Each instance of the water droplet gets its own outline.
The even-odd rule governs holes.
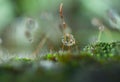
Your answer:
[[[102,23],[101,22],[98,18],[93,18],[91,22],[92,24],[93,25],[98,27],[101,26]]]
[[[31,38],[33,37],[29,38],[29,42],[32,43],[33,42],[33,38]]]
[[[26,38],[30,38],[31,36],[31,32],[27,30],[26,29],[25,34]]]
[[[26,21],[26,28],[31,31],[37,28],[38,26],[38,25],[37,21],[31,18],[27,18]]]

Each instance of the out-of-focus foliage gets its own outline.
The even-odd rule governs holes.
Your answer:
[[[13,19],[15,14],[15,11],[14,11],[14,4],[10,0],[2,0],[0,1],[0,33],[4,26],[5,27],[7,24],[9,24],[9,22],[11,22]],[[1,34],[1,33],[0,34]]]
[[[111,1],[111,0],[73,0],[66,1],[64,0],[50,0],[52,1],[46,0],[1,0],[1,4],[0,7],[1,11],[0,18],[1,21],[0,28],[11,27],[7,24],[11,24],[11,22],[16,23],[14,21],[19,20],[19,23],[23,17],[23,21],[24,19],[24,17],[31,17],[38,20],[36,21],[39,23],[39,27],[43,28],[44,29],[40,29],[46,33],[50,30],[52,30],[49,32],[53,32],[56,31],[56,33],[55,35],[60,33],[61,32],[54,30],[59,28],[59,24],[61,23],[59,16],[59,4],[62,3],[64,4],[64,8],[63,8],[65,20],[67,24],[72,30],[75,35],[75,37],[78,41],[78,44],[87,43],[85,42],[93,41],[94,39],[93,37],[97,38],[96,37],[97,33],[98,32],[91,23],[92,18],[95,17],[99,18],[104,23],[107,28],[109,28],[109,32],[107,30],[105,35],[102,40],[102,41],[106,41],[119,40],[119,37],[116,37],[120,34],[119,33],[112,29],[110,29],[113,26],[110,26],[107,14],[107,10],[113,9],[117,10],[119,15],[119,10],[118,9],[119,5],[117,4],[118,0]],[[113,38],[108,38],[111,33],[112,37]],[[15,18],[13,21],[12,19],[14,16]],[[55,37],[54,40],[59,39]],[[54,34],[50,35],[53,36]],[[21,29],[22,31],[24,30],[22,29]],[[49,36],[51,33],[49,34],[48,32]],[[90,32],[85,32],[88,31]],[[10,35],[9,33],[8,35]],[[18,35],[17,37],[19,37]],[[35,38],[37,38],[36,36]],[[93,39],[91,39],[92,37]],[[83,36],[85,37],[82,37]]]
[[[115,82],[117,78],[119,81],[120,71],[120,42],[120,14],[119,7],[120,0],[0,0],[0,82],[39,82],[37,81],[44,82],[90,82]],[[67,38],[63,38],[64,34],[63,33],[62,23],[59,14],[59,7],[62,2],[63,4],[63,13],[65,21],[67,25],[67,30],[73,35],[72,40],[75,45],[69,46],[70,45],[65,46],[63,50],[61,50],[62,46],[62,41],[64,44]],[[99,36],[101,26],[105,27],[104,28],[100,35],[99,43],[97,43]],[[92,21],[95,17],[99,21]],[[70,39],[68,42],[72,41]],[[72,37],[67,36],[70,38]]]

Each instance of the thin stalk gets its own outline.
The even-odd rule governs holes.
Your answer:
[[[47,40],[47,36],[46,36],[41,40],[43,41],[40,41],[37,47],[33,53],[33,54],[36,58],[41,48],[43,47]]]
[[[102,31],[99,31],[97,42],[100,42],[102,34]]]

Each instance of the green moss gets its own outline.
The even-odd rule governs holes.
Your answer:
[[[28,58],[15,58],[12,60],[21,61],[25,61],[23,62],[32,61],[32,59]]]
[[[97,43],[91,44],[85,47],[84,50],[86,52],[96,57],[106,58],[111,57],[118,55],[120,55],[119,48],[120,50],[120,42],[115,42],[107,43],[103,42],[99,42]]]
[[[14,81],[12,80],[16,80],[16,82],[34,82],[32,81],[39,82],[37,81],[47,82],[47,81],[51,82],[55,81],[56,82],[65,82],[63,81],[66,80],[67,80],[72,77],[76,70],[78,70],[82,73],[78,73],[82,75],[79,76],[82,76],[83,71],[88,74],[89,73],[85,72],[92,68],[94,70],[99,70],[99,68],[103,67],[108,70],[109,69],[108,66],[110,67],[114,67],[113,65],[117,63],[118,64],[120,64],[120,54],[119,52],[120,46],[119,42],[110,42],[112,43],[98,42],[100,43],[91,44],[85,47],[84,50],[79,53],[69,52],[66,51],[62,52],[49,53],[45,55],[37,59],[39,60],[34,60],[27,58],[15,58],[6,63],[2,64],[1,63],[0,70],[1,76],[0,80],[2,78],[4,79],[1,81],[12,82]],[[42,66],[40,62],[42,61],[44,60],[46,65],[43,65]],[[47,67],[50,66],[50,65],[54,66],[51,68]],[[4,78],[9,77],[9,80],[8,80]],[[45,79],[48,78],[50,79]],[[112,71],[114,71],[113,69]],[[14,78],[15,77],[17,78]]]

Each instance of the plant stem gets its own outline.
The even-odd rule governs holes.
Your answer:
[[[36,57],[38,54],[41,48],[43,47],[47,40],[47,36],[43,36],[45,37],[41,40],[43,41],[40,41],[37,47],[33,53],[34,56]]]
[[[100,42],[101,37],[102,33],[102,31],[99,31],[97,42]]]

